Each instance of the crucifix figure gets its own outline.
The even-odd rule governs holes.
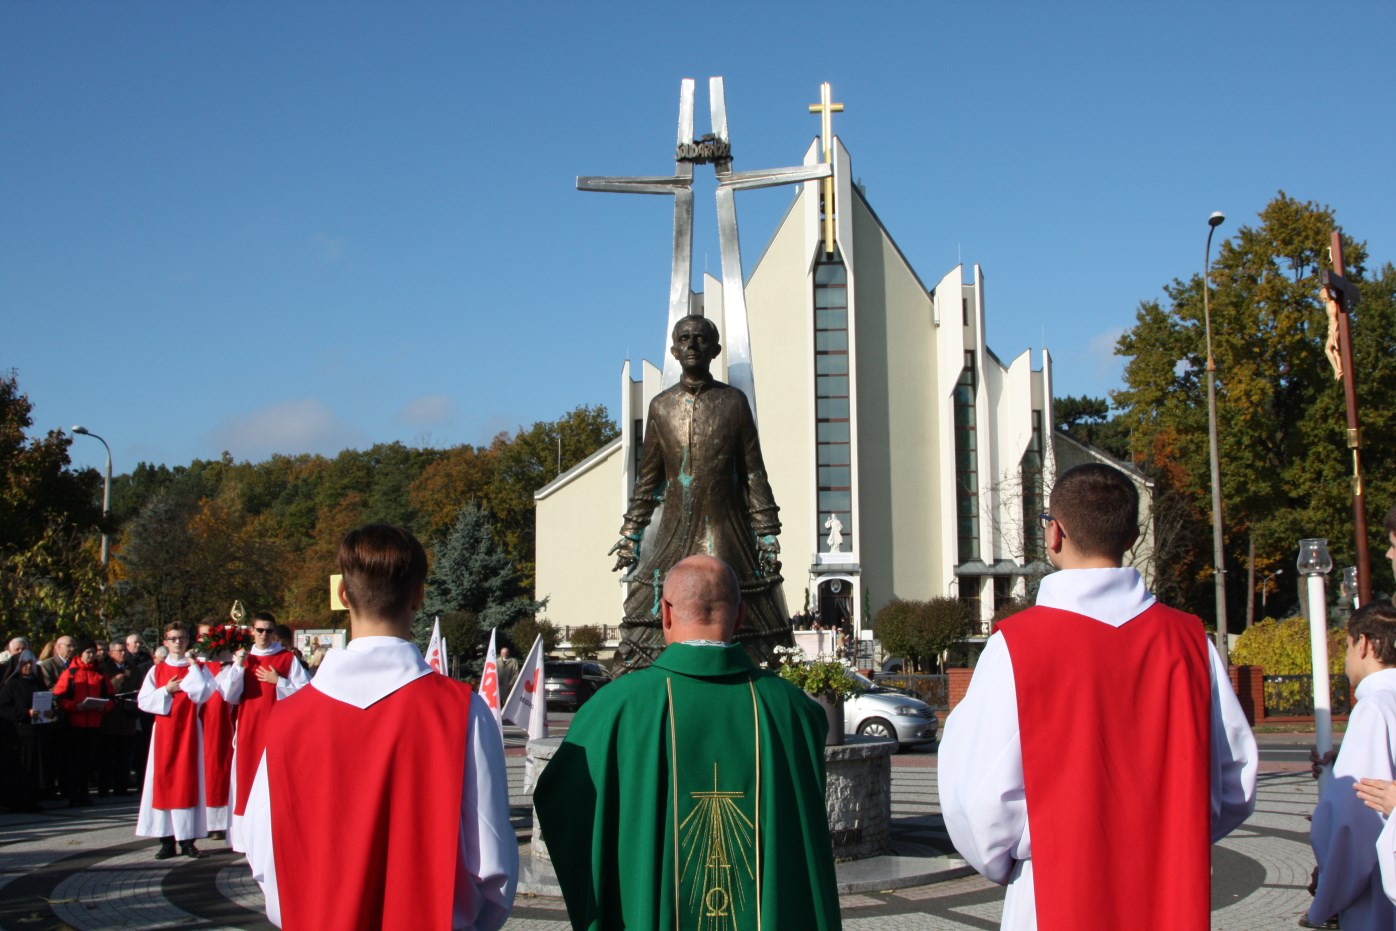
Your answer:
[[[828,164],[738,172],[732,171],[732,153],[726,114],[723,78],[709,78],[711,132],[700,139],[694,139],[694,80],[682,80],[674,175],[668,176],[605,177],[581,176],[577,179],[578,190],[626,193],[671,194],[675,197],[674,236],[667,331],[671,332],[680,319],[689,314],[692,270],[693,176],[694,164],[713,164],[718,182],[716,197],[723,286],[723,300],[728,382],[745,393],[755,417],[756,408],[734,191],[830,178],[832,169]],[[681,368],[674,358],[665,360],[663,386],[670,387],[678,382]]]
[[[1340,230],[1333,230],[1330,248],[1333,268],[1321,270],[1321,281],[1328,312],[1330,328],[1326,353],[1334,364],[1335,373],[1343,382],[1347,419],[1347,444],[1352,452],[1352,490],[1357,567],[1358,571],[1359,603],[1364,605],[1371,600],[1371,588],[1365,502],[1360,463],[1360,436],[1353,364],[1350,314],[1357,304],[1359,292],[1355,284],[1345,278]],[[1336,357],[1331,344],[1336,340]]]

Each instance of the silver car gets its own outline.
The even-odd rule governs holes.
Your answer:
[[[845,732],[885,738],[896,741],[901,748],[934,742],[938,731],[938,718],[930,706],[920,700],[897,691],[877,684],[863,676],[855,673],[860,688],[844,699]]]

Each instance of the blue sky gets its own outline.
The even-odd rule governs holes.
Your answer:
[[[1120,383],[1112,341],[1168,280],[1200,270],[1210,211],[1228,213],[1222,235],[1253,219],[1278,190],[1333,206],[1346,230],[1367,242],[1375,264],[1396,259],[1396,186],[1393,182],[1396,3],[1203,3],[538,3],[86,2],[0,3],[0,368],[17,370],[40,431],[80,422],[111,441],[119,473],[141,460],[177,464],[230,451],[237,460],[388,442],[472,444],[584,403],[617,406],[620,362],[663,353],[672,200],[576,192],[576,174],[669,174],[680,78],[699,81],[698,132],[706,131],[705,78],[723,74],[737,169],[797,164],[819,127],[807,110],[826,80],[847,109],[834,120],[872,205],[928,285],[962,259],[985,267],[989,343],[1002,359],[1045,343],[1055,356],[1057,394],[1103,394]],[[793,194],[777,189],[736,195],[748,273]],[[694,271],[719,270],[710,169],[700,169]],[[99,466],[101,444],[79,438],[74,461]]]

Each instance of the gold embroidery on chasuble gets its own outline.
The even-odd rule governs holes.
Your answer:
[[[674,851],[675,914],[678,928],[699,931],[734,931],[746,927],[761,928],[760,901],[761,878],[759,833],[760,777],[759,719],[754,688],[750,683],[753,772],[744,780],[741,774],[724,780],[722,765],[716,758],[700,762],[679,750],[672,680],[668,681]],[[680,789],[680,771],[689,777],[711,768],[711,787]],[[731,760],[726,761],[729,771],[733,768]],[[726,731],[729,739],[737,736]]]

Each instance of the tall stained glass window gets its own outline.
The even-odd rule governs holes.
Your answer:
[[[820,528],[834,514],[839,520],[846,541],[852,533],[851,504],[851,460],[847,275],[840,251],[836,250],[832,255],[819,251],[814,278],[816,439],[817,447],[817,492]],[[827,533],[821,533],[820,551],[827,550]]]
[[[1038,515],[1044,511],[1042,482],[1043,455],[1042,412],[1034,410],[1032,414],[1032,436],[1021,463],[1021,482],[1022,486],[1024,558],[1031,561],[1043,558],[1044,534]]]
[[[956,485],[959,562],[963,563],[980,558],[980,543],[978,507],[977,440],[975,401],[977,382],[973,351],[965,351],[965,366],[954,391],[954,411],[956,466]]]

